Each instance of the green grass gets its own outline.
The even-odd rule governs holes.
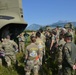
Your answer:
[[[21,53],[17,53],[16,55],[18,63],[18,67],[17,67],[13,65],[11,66],[13,67],[8,67],[1,65],[0,66],[0,75],[24,75],[24,60],[23,55],[25,54]]]
[[[8,67],[10,68],[8,68],[3,66],[0,66],[0,75],[18,75],[17,71],[13,68]]]

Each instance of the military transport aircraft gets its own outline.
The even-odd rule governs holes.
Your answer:
[[[19,34],[26,28],[27,24],[28,23],[24,22],[23,15],[22,4],[22,0],[0,0],[0,39],[5,37],[6,35],[10,35],[12,39],[13,38],[15,37]]]

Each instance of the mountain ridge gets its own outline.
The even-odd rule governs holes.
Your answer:
[[[26,30],[32,30],[36,31],[40,29],[41,27],[45,27],[48,26],[53,27],[53,28],[57,26],[64,27],[65,24],[70,23],[66,21],[59,21],[48,25],[44,25],[34,24],[36,23],[29,25],[30,26],[26,27]],[[75,28],[76,26],[76,22],[71,22],[74,26]]]

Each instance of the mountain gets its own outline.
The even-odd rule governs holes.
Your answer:
[[[65,24],[69,22],[63,21],[59,21],[55,23],[54,23],[48,26],[55,27],[57,26],[64,27]]]
[[[42,26],[38,24],[31,24],[30,26],[26,27],[26,30],[32,30],[36,31],[40,29],[41,28],[45,29],[45,28],[47,25],[46,26],[42,25],[44,26]],[[58,22],[51,24],[48,25],[48,26],[52,27],[53,28],[57,27],[55,26],[65,27],[63,26],[69,22],[66,21],[58,21]],[[71,22],[74,26],[75,28],[76,26],[76,22]]]
[[[72,22],[72,23],[76,28],[76,22]]]
[[[48,26],[54,27],[58,26],[63,27],[65,27],[63,26],[69,22],[66,21],[58,21],[58,22],[51,24]],[[75,28],[76,26],[76,22],[71,22],[74,26]]]
[[[26,27],[26,30],[32,30],[36,31],[40,29],[42,26],[38,24],[31,24],[30,26]]]

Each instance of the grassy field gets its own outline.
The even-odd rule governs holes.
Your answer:
[[[8,67],[1,65],[0,66],[0,75],[24,75],[24,60],[23,55],[25,54],[21,53],[17,53],[16,55],[18,63],[18,66],[12,65],[12,67]]]

